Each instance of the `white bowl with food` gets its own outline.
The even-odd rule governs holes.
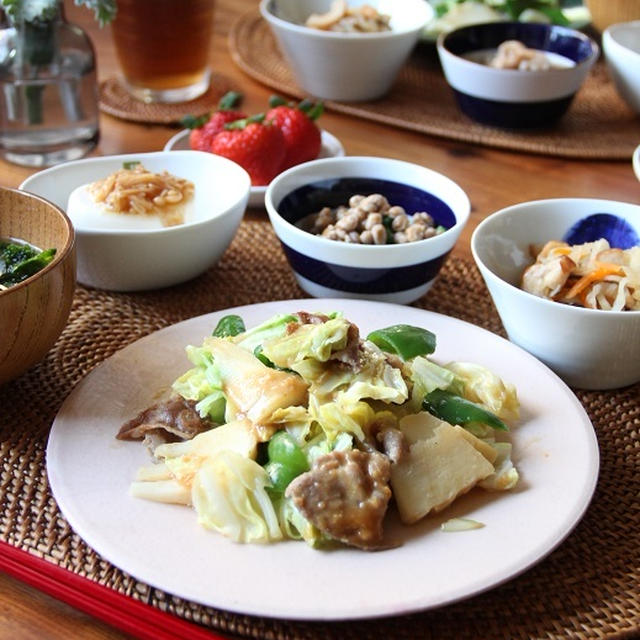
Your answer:
[[[496,212],[479,224],[472,237],[471,247],[474,258],[489,290],[510,340],[534,354],[573,387],[602,390],[623,387],[640,381],[640,232],[640,205],[606,200],[565,198],[521,203]],[[568,246],[545,244],[565,240]],[[533,255],[543,246],[535,265]],[[605,239],[613,250],[601,243]]]
[[[184,282],[202,273],[219,259],[234,237],[247,205],[250,188],[250,177],[240,166],[222,157],[195,151],[130,154],[93,158],[66,163],[35,174],[22,183],[21,189],[44,197],[66,211],[76,231],[78,262],[78,280],[81,284],[107,290],[132,291],[156,289]]]
[[[635,21],[619,23],[609,26],[602,35],[602,44],[608,68],[619,94],[636,113],[640,114],[640,19]]]
[[[326,100],[357,101],[375,100],[389,91],[399,71],[419,39],[424,27],[434,14],[433,7],[423,0],[405,0],[398,2],[387,0],[279,0],[261,0],[260,12],[270,26],[299,86],[313,96]]]
[[[268,215],[298,282],[305,291],[315,297],[357,298],[408,304],[427,293],[468,220],[470,209],[469,199],[461,187],[448,177],[423,166],[389,158],[346,156],[308,162],[289,169],[274,179],[267,189],[265,200]]]

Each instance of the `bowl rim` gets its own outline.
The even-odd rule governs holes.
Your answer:
[[[502,74],[505,78],[511,77],[523,77],[523,71],[516,69],[503,69],[491,67],[485,64],[464,58],[451,51],[447,46],[446,40],[451,36],[466,30],[472,30],[494,28],[498,25],[502,26],[517,25],[521,28],[526,28],[526,25],[535,25],[553,30],[561,30],[581,41],[589,43],[591,50],[590,55],[580,62],[570,67],[555,67],[550,69],[526,71],[526,77],[538,79],[542,77],[547,77],[551,74],[562,76],[572,74],[586,66],[590,67],[598,58],[600,51],[600,47],[594,39],[576,29],[560,25],[540,23],[527,23],[516,21],[499,21],[465,25],[439,35],[436,44],[439,54],[448,56],[457,61],[461,65],[477,72],[481,69],[488,74]]]
[[[640,19],[616,23],[608,26],[602,33],[602,44],[606,54],[606,49],[609,49],[613,46],[621,50],[634,57],[640,58],[640,51],[632,49],[622,43],[616,38],[617,32],[621,31],[630,27],[633,29],[636,35],[640,37]]]
[[[402,29],[394,29],[387,31],[364,33],[347,33],[321,30],[294,23],[277,16],[270,10],[270,5],[276,0],[260,0],[259,9],[262,16],[266,21],[286,30],[300,35],[305,34],[318,39],[347,41],[355,42],[360,41],[386,39],[393,39],[421,32],[424,28],[435,15],[435,11],[429,2],[415,3],[415,7],[423,8],[425,19],[421,22],[417,20],[413,26]]]
[[[267,188],[265,196],[265,206],[273,226],[274,219],[296,238],[315,247],[319,252],[324,248],[333,248],[343,252],[359,252],[370,257],[378,254],[388,259],[405,254],[409,248],[416,252],[428,244],[443,243],[442,238],[454,236],[454,244],[460,232],[468,222],[471,204],[467,194],[456,182],[444,174],[419,164],[393,158],[374,156],[343,156],[339,157],[319,159],[292,167],[275,178]],[[310,165],[317,166],[335,164],[339,166],[356,165],[364,161],[379,164],[393,164],[399,167],[404,166],[423,171],[427,174],[436,175],[449,182],[451,187],[455,189],[459,197],[463,197],[465,206],[462,212],[453,211],[456,220],[455,224],[442,233],[416,242],[398,244],[368,245],[333,241],[301,229],[282,217],[273,201],[272,192],[290,176],[310,168]]]
[[[171,151],[160,150],[148,152],[107,155],[80,159],[53,166],[34,173],[23,181],[18,189],[24,192],[41,197],[28,190],[37,177],[51,175],[63,171],[71,170],[80,165],[98,164],[109,161],[125,161],[129,159],[151,157],[168,157],[176,159],[180,156],[198,154],[209,159],[213,162],[221,162],[244,177],[246,184],[246,192],[238,198],[227,208],[208,215],[203,219],[166,227],[154,229],[128,229],[89,227],[79,226],[72,222],[75,231],[78,236],[156,236],[162,234],[186,232],[186,230],[200,227],[229,214],[241,203],[244,197],[249,198],[251,186],[251,181],[248,173],[238,164],[222,156],[207,152],[192,150],[183,150]],[[74,189],[82,185],[78,184]]]
[[[54,259],[42,269],[33,274],[24,280],[3,290],[0,290],[0,298],[26,287],[40,277],[55,269],[75,249],[76,236],[74,227],[70,219],[62,209],[50,201],[39,195],[13,188],[0,186],[0,191],[12,192],[20,196],[39,201],[47,205],[55,210],[61,218],[67,231],[67,238],[61,250],[56,252]]]
[[[531,301],[536,300],[545,307],[556,309],[566,309],[563,313],[590,316],[605,314],[615,318],[640,318],[640,310],[625,310],[619,311],[615,310],[595,309],[566,304],[535,295],[509,282],[500,276],[481,259],[478,248],[479,238],[495,220],[512,216],[514,212],[526,208],[541,207],[555,203],[582,203],[591,202],[600,204],[611,203],[636,207],[640,214],[640,205],[632,202],[593,198],[552,198],[527,201],[508,206],[492,213],[479,223],[472,233],[470,244],[473,259],[480,270],[486,272],[493,279],[515,294]]]
[[[636,177],[640,182],[640,143],[635,149],[632,155],[632,166],[634,170]]]

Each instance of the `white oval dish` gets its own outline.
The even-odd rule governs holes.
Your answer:
[[[180,151],[131,154],[91,158],[65,163],[36,173],[21,184],[19,188],[45,198],[67,211],[70,195],[76,188],[106,177],[121,168],[125,162],[139,161],[149,170],[157,173],[165,170],[176,176],[191,180],[195,185],[190,221],[179,225],[154,229],[102,228],[96,225],[95,218],[88,225],[76,212],[69,216],[76,230],[78,279],[81,284],[107,290],[124,291],[150,290],[177,284],[197,276],[217,261],[230,243],[242,219],[249,198],[250,178],[246,171],[226,158],[195,151]]]
[[[104,558],[136,578],[169,593],[213,607],[246,614],[289,619],[341,620],[400,614],[441,606],[482,592],[518,575],[542,559],[564,540],[585,512],[597,482],[599,462],[598,445],[590,420],[576,397],[557,376],[527,352],[498,336],[476,326],[449,317],[411,307],[344,299],[307,299],[246,306],[193,318],[152,334],[124,348],[93,370],[70,394],[54,420],[47,449],[47,471],[54,498],[75,531]],[[186,344],[199,344],[224,314],[238,313],[249,328],[275,314],[302,310],[326,312],[339,309],[360,327],[362,334],[400,321],[431,329],[438,338],[435,361],[465,360],[480,363],[516,385],[522,406],[522,420],[509,434],[522,481],[518,489],[502,494],[471,491],[442,513],[407,528],[391,519],[385,531],[402,545],[372,554],[348,547],[321,553],[296,540],[268,545],[238,544],[196,525],[196,514],[187,507],[154,503],[132,498],[128,489],[137,469],[150,460],[143,444],[114,438],[121,424],[154,401],[154,394],[191,366],[183,353]],[[483,523],[485,527],[460,533],[442,532],[438,526],[453,517],[468,517]],[[256,579],[257,572],[269,580]]]
[[[321,130],[321,149],[317,159],[335,157],[340,157],[345,155],[345,151],[343,146],[337,138],[325,130]],[[186,129],[177,133],[168,140],[163,149],[165,151],[189,150],[189,136],[190,130]],[[266,204],[264,200],[267,186],[252,186],[248,204],[249,207],[264,208]]]

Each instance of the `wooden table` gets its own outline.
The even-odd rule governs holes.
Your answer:
[[[633,173],[631,162],[580,161],[506,152],[427,136],[327,112],[322,117],[322,126],[340,139],[348,155],[383,155],[418,163],[445,174],[460,184],[470,197],[472,208],[470,221],[454,251],[457,255],[470,257],[469,239],[475,226],[491,212],[517,202],[552,197],[593,197],[640,202],[640,186]],[[5,575],[0,575],[0,637],[15,640],[35,638],[101,640],[127,637],[117,631]],[[227,35],[234,18],[257,4],[257,0],[217,0],[215,39],[211,49],[211,67],[228,78],[245,96],[244,107],[249,113],[263,110],[271,91],[243,74],[232,61],[227,48]],[[175,130],[164,126],[134,124],[105,115],[100,116],[101,139],[94,156],[160,150]],[[101,29],[94,23],[91,12],[75,7],[71,0],[66,0],[67,18],[88,30],[97,51],[99,80],[118,72],[109,27]],[[0,161],[0,185],[16,187],[34,171]],[[265,215],[253,211],[251,215]]]

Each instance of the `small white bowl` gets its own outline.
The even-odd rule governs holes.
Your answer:
[[[321,147],[318,158],[336,157],[345,156],[345,151],[339,139],[325,130],[321,130]],[[189,141],[190,130],[186,129],[177,133],[168,140],[164,147],[163,151],[190,150]],[[264,201],[266,190],[266,186],[252,186],[248,203],[248,207],[264,208],[265,204]]]
[[[356,298],[399,303],[409,303],[423,296],[432,285],[441,267],[468,220],[470,209],[469,199],[457,184],[445,176],[422,166],[387,158],[345,156],[341,158],[317,160],[293,167],[274,179],[267,189],[265,200],[268,215],[300,287],[314,297],[329,297]],[[365,195],[380,193],[386,196],[391,204],[404,206],[407,213],[428,210],[436,221],[448,229],[441,234],[424,240],[405,244],[365,245],[334,241],[303,230],[294,224],[307,214],[319,211],[322,207],[346,203],[356,192]]]
[[[184,224],[154,229],[106,228],[87,223],[78,212],[72,212],[70,217],[76,231],[78,280],[81,284],[107,290],[124,291],[150,290],[177,284],[199,275],[216,262],[231,242],[242,219],[249,198],[250,178],[244,169],[225,158],[199,151],[181,151],[131,154],[93,158],[66,163],[36,173],[21,184],[19,188],[45,198],[67,211],[69,196],[77,187],[103,178],[123,167],[124,162],[139,161],[149,170],[158,173],[165,170],[173,175],[193,181],[195,187],[191,220]]]
[[[604,200],[569,198],[526,202],[503,209],[489,216],[475,229],[471,242],[473,256],[486,283],[510,340],[539,358],[573,387],[602,390],[622,387],[640,381],[640,312],[596,310],[572,306],[535,296],[519,288],[522,272],[533,261],[529,253],[529,246],[543,244],[550,240],[561,240],[576,221],[595,213],[610,213],[625,219],[640,235],[640,205]]]
[[[372,100],[380,97],[389,91],[399,71],[419,39],[424,27],[434,15],[433,7],[424,0],[403,0],[399,2],[391,0],[350,0],[348,4],[352,8],[368,3],[380,12],[391,16],[390,31],[371,33],[340,33],[315,29],[304,26],[306,19],[313,13],[326,13],[332,0],[261,0],[260,9],[262,16],[269,24],[299,86],[316,98],[349,102]]]
[[[604,32],[602,38],[602,44],[608,68],[620,95],[636,113],[640,114],[640,20],[610,25]]]
[[[632,157],[632,164],[636,177],[640,182],[640,144],[635,150]]]

